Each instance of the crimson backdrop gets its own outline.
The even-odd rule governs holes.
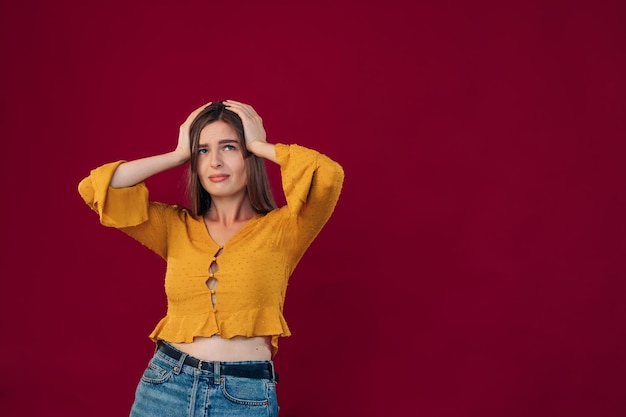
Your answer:
[[[2,1],[0,5],[2,164],[2,249],[0,414],[4,416],[126,416],[136,384],[153,346],[146,337],[165,310],[162,281],[165,266],[156,256],[117,231],[102,227],[75,191],[79,181],[92,167],[117,159],[129,159],[171,150],[186,114],[206,101],[231,98],[253,104],[264,119],[270,140],[311,146],[341,162],[346,172],[345,188],[334,216],[308,252],[291,280],[285,314],[295,336],[283,339],[276,361],[283,379],[279,389],[283,417],[386,416],[489,417],[626,416],[626,341],[624,143],[626,19],[624,1],[361,1],[271,2],[150,1]],[[182,203],[182,169],[149,180],[153,199]]]

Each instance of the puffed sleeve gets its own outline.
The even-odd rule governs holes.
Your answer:
[[[119,161],[106,164],[91,171],[89,176],[83,179],[80,183],[78,189],[81,196],[88,206],[98,213],[101,224],[111,227],[120,228],[138,225],[148,220],[148,190],[143,182],[132,187],[116,188],[108,186],[115,171],[124,161]]]
[[[342,189],[344,178],[344,170],[339,164],[323,154],[299,145],[292,145],[276,144],[275,148],[278,162],[280,166],[282,185],[289,211],[294,218],[294,225],[298,232],[298,239],[302,244],[302,252],[312,241],[329,219],[335,208]]]
[[[118,161],[103,165],[91,171],[89,175],[80,182],[78,188],[79,193],[87,205],[98,214],[100,223],[106,226],[120,229],[164,258],[167,252],[167,217],[170,207],[160,203],[150,203],[148,189],[143,182],[131,187],[114,188],[109,185],[116,168],[125,161]]]

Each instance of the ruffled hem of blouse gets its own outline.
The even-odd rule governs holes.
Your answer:
[[[262,336],[272,336],[272,357],[276,354],[278,347],[278,337],[290,337],[291,333],[282,313],[276,307],[257,310],[249,310],[232,314],[223,319],[216,319],[214,314],[189,316],[168,314],[158,323],[149,337],[154,341],[161,340],[177,343],[191,343],[195,337],[208,337],[218,334],[223,338],[228,339],[237,336],[253,337]]]

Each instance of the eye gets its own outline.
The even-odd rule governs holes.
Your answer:
[[[198,154],[205,154],[207,153],[207,149],[203,148],[201,148],[198,150]]]
[[[232,145],[225,145],[224,148],[224,150],[235,150],[237,149],[236,146]]]

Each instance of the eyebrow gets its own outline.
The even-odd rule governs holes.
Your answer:
[[[218,144],[220,145],[225,144],[234,143],[238,144],[239,142],[238,140],[232,139],[221,139],[223,140],[219,140]],[[207,148],[208,146],[208,144],[204,143],[199,143],[199,148]]]

